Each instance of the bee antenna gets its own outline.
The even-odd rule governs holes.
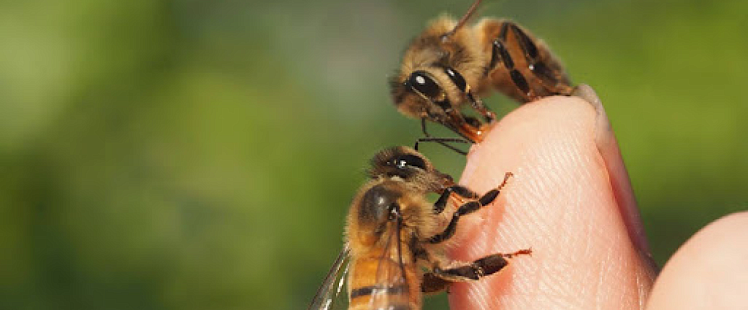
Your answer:
[[[443,36],[442,38],[446,38],[452,35],[468,21],[472,16],[482,1],[483,0],[476,0],[471,6],[468,10],[458,22],[456,26],[450,31],[444,35]]]

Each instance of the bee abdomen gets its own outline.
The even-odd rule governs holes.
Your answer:
[[[365,302],[365,303],[352,304],[347,310],[418,310],[418,308],[414,307],[407,303],[396,303],[398,304],[391,303],[386,305],[378,306],[374,306],[372,307],[369,303]]]
[[[350,298],[354,299],[360,296],[367,296],[371,295],[376,291],[377,294],[396,295],[401,295],[407,291],[407,286],[403,285],[399,285],[397,286],[393,286],[389,287],[383,286],[368,286],[355,289],[352,290]]]
[[[364,309],[368,310],[372,309],[377,310],[411,310],[416,309],[411,306],[408,296],[408,286],[404,284],[391,286],[377,285],[379,286],[366,286],[353,289],[350,294],[350,310],[355,310]]]

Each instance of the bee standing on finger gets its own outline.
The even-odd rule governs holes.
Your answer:
[[[484,19],[471,26],[466,24],[482,0],[477,0],[459,21],[446,17],[439,18],[428,26],[426,30],[415,38],[404,54],[400,71],[390,81],[393,100],[399,111],[407,116],[422,120],[422,131],[429,137],[425,124],[427,120],[441,124],[454,131],[470,142],[476,143],[481,141],[486,129],[486,124],[495,121],[496,115],[486,107],[480,98],[494,89],[522,103],[553,95],[571,95],[573,88],[563,67],[544,43],[536,39],[527,31],[512,21],[500,19]],[[483,119],[483,121],[461,113],[461,107],[468,103]]]
[[[415,150],[405,147],[398,147],[380,151],[371,161],[370,181],[361,188],[351,204],[347,221],[345,246],[316,296],[309,309],[328,309],[343,287],[335,282],[347,280],[348,310],[379,309],[416,310],[421,309],[421,294],[444,291],[454,282],[473,281],[495,273],[508,265],[508,258],[522,254],[530,254],[530,250],[524,250],[509,254],[493,254],[468,263],[453,262],[446,259],[441,252],[444,243],[450,239],[458,228],[459,219],[493,203],[511,175],[507,174],[504,180],[497,188],[479,196],[465,187],[454,184],[451,177],[436,170],[426,158]],[[448,224],[444,225],[440,219],[445,210],[446,201],[453,194],[464,198],[467,202],[459,206],[448,215]],[[426,193],[440,193],[441,197],[434,204],[426,201]]]

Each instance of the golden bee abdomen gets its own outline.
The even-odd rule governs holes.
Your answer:
[[[415,264],[401,264],[390,259],[382,259],[378,258],[363,258],[352,262],[348,281],[350,302],[348,310],[371,310],[375,309],[400,310],[420,310],[421,303],[420,282]],[[405,275],[403,280],[403,270]]]

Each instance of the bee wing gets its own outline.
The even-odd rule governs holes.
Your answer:
[[[330,270],[326,276],[323,283],[319,288],[312,302],[308,308],[308,310],[329,310],[340,298],[342,289],[348,270],[350,259],[350,250],[347,244],[346,244],[339,254]]]
[[[408,305],[409,300],[409,294],[408,283],[406,276],[405,265],[403,264],[402,247],[402,241],[400,240],[401,222],[396,222],[394,229],[389,229],[386,245],[377,267],[376,281],[377,285],[372,289],[370,304],[370,309],[389,309],[393,306],[402,305]]]

